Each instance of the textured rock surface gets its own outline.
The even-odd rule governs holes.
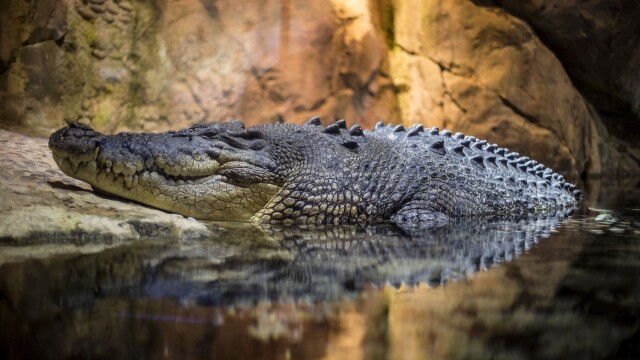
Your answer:
[[[496,0],[484,5],[502,7],[508,12],[525,20],[562,62],[567,72],[587,99],[594,104],[599,111],[607,127],[614,135],[636,144],[640,134],[640,93],[640,47],[640,4],[636,1],[613,0],[577,1],[526,1]]]
[[[139,130],[155,131],[183,127],[199,121],[216,121],[239,118],[249,123],[281,121],[300,122],[315,114],[329,121],[340,117],[369,126],[379,119],[410,124],[436,125],[482,137],[538,159],[574,179],[581,175],[639,173],[636,129],[639,99],[638,56],[637,5],[631,1],[599,2],[548,6],[546,1],[410,1],[322,0],[310,2],[297,0],[240,2],[203,0],[140,2],[108,0],[41,1],[34,4],[10,0],[0,6],[0,125],[45,135],[68,120],[82,120],[102,131]]]

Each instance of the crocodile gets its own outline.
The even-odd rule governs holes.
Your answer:
[[[325,127],[317,116],[302,125],[280,123],[246,127],[239,121],[198,124],[186,129],[161,133],[123,133],[107,135],[94,131],[90,126],[75,122],[50,135],[49,147],[58,166],[65,174],[88,183],[97,191],[128,199],[167,211],[198,219],[285,223],[348,224],[387,222],[405,225],[429,225],[445,223],[452,218],[483,215],[514,216],[533,213],[540,214],[578,206],[583,198],[582,192],[561,175],[534,160],[472,136],[416,125],[411,128],[379,122],[369,131],[356,124],[349,128],[343,118]]]

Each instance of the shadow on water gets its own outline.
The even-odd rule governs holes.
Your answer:
[[[441,227],[424,230],[391,226],[255,227],[248,224],[209,224],[220,227],[215,239],[171,241],[161,239],[138,241],[90,254],[27,260],[0,265],[0,324],[4,330],[0,336],[0,358],[120,357],[283,358],[330,358],[375,357],[392,358],[464,357],[559,358],[563,356],[633,358],[638,352],[640,320],[640,217],[635,203],[613,211],[582,210],[570,220],[567,213],[525,218],[479,218],[459,220]],[[616,195],[598,195],[589,203],[608,204]],[[637,201],[638,187],[625,190]]]

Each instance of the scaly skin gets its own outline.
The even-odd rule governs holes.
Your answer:
[[[173,212],[202,219],[225,220],[250,220],[256,222],[343,223],[371,223],[391,220],[396,223],[428,225],[445,222],[448,218],[475,215],[516,215],[528,213],[544,213],[577,205],[582,196],[577,188],[549,169],[528,158],[468,136],[416,126],[408,130],[401,126],[384,126],[380,122],[372,132],[364,131],[357,125],[348,130],[343,120],[322,128],[319,118],[313,118],[306,125],[278,124],[257,126],[247,129],[239,122],[198,125],[188,129],[158,134],[135,134],[125,133],[109,136],[95,132],[88,126],[76,123],[59,130],[50,137],[49,146],[59,167],[68,175],[91,184],[95,189]]]

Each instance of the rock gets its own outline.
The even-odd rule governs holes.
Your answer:
[[[632,1],[615,1],[599,0],[586,2],[573,0],[560,2],[552,1],[525,1],[499,0],[493,2],[512,14],[526,21],[539,35],[542,42],[549,47],[563,64],[565,69],[585,97],[598,108],[604,123],[612,134],[630,143],[635,145],[640,134],[640,127],[636,126],[640,119],[640,74],[637,70],[640,66],[640,21],[640,3]]]
[[[575,179],[582,174],[586,176],[620,171],[619,161],[610,162],[602,161],[604,156],[630,157],[618,154],[616,142],[607,142],[608,135],[605,129],[593,130],[600,126],[600,118],[574,87],[563,66],[525,23],[499,8],[480,7],[466,1],[404,3],[396,8],[397,18],[395,24],[397,48],[392,54],[392,74],[394,79],[439,79],[440,87],[431,84],[430,97],[421,93],[425,86],[400,88],[401,109],[404,114],[443,114],[430,124],[469,133],[535,158]],[[622,171],[637,172],[637,162]],[[437,66],[424,66],[425,61],[430,61]],[[411,123],[421,120],[403,117]],[[427,100],[420,103],[419,97]]]
[[[84,19],[88,21],[92,21],[96,19],[97,15],[88,8],[83,6],[78,5],[80,6],[77,6],[76,10],[80,16]]]
[[[442,0],[395,2],[343,1],[257,1],[243,3],[190,0],[166,3],[91,0],[42,1],[32,9],[17,0],[8,0],[0,16],[3,41],[0,45],[0,118],[13,129],[46,135],[69,120],[88,119],[98,131],[159,131],[185,127],[197,122],[243,119],[248,125],[274,121],[303,122],[315,114],[328,121],[341,117],[370,129],[378,119],[406,125],[417,123],[468,133],[526,154],[574,179],[602,174],[617,175],[640,172],[640,152],[636,140],[638,98],[638,33],[635,20],[638,4],[620,0],[610,4],[602,0],[573,6],[537,2]]]
[[[132,11],[133,8],[130,2],[128,1],[123,1],[119,3],[118,2],[118,6],[122,9],[126,11]]]
[[[104,6],[100,5],[93,4],[88,7],[95,13],[100,14],[105,12],[105,10]]]
[[[119,8],[116,4],[112,2],[108,2],[105,6],[106,11],[114,15],[117,15],[119,12]]]
[[[114,22],[115,21],[115,17],[112,15],[108,13],[106,14],[104,14],[101,18],[106,22],[110,24]]]
[[[106,58],[107,54],[105,51],[97,48],[95,49],[93,49],[91,54],[97,59],[100,60]]]
[[[601,213],[594,218],[594,221],[599,222],[604,222],[613,223],[617,221],[616,217],[611,213],[605,212],[603,213]]]
[[[126,221],[119,221],[99,216],[87,215],[73,211],[65,211],[59,207],[35,205],[22,207],[4,214],[3,220],[0,226],[1,242],[6,245],[24,245],[38,243],[57,243],[79,245],[84,245],[89,243],[106,245],[137,239],[138,235]]]

